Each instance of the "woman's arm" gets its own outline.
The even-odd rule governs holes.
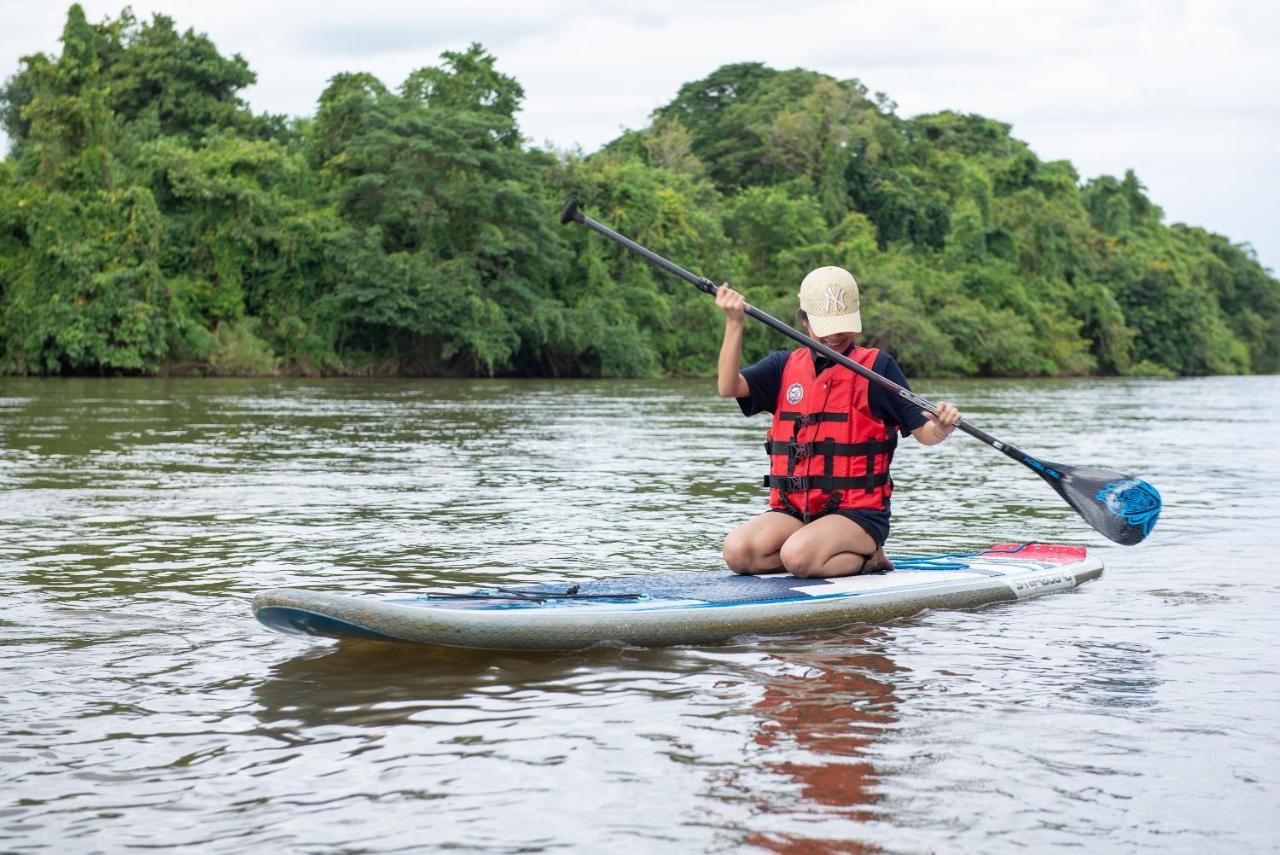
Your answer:
[[[961,419],[961,415],[957,409],[946,401],[938,403],[938,411],[936,415],[928,414],[928,421],[912,431],[912,435],[922,444],[928,446],[940,443],[953,433],[956,425]]]
[[[718,394],[722,397],[740,398],[748,396],[750,392],[747,382],[741,371],[741,350],[745,312],[745,301],[742,295],[732,289],[725,283],[717,290],[716,303],[724,311],[726,318],[725,332],[718,360]]]

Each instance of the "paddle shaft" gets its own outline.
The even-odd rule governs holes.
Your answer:
[[[936,416],[937,406],[897,383],[877,373],[753,306],[746,304],[744,308],[746,314],[784,335],[836,362],[874,383]],[[702,291],[714,296],[719,287],[709,279],[696,275],[630,239],[584,215],[578,208],[576,200],[570,200],[561,215],[561,222],[566,223],[572,220],[606,237],[638,255],[655,266],[689,282]],[[1044,476],[1044,464],[1014,446],[999,440],[961,418],[956,427]]]

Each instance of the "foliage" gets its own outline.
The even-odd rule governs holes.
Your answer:
[[[723,320],[707,297],[584,230],[558,228],[555,211],[573,193],[592,215],[689,268],[733,283],[766,312],[789,319],[799,281],[813,267],[837,263],[855,272],[861,284],[866,342],[890,349],[911,375],[1184,375],[1280,371],[1280,286],[1249,248],[1199,228],[1167,224],[1134,172],[1084,181],[1066,161],[1043,162],[998,120],[947,112],[902,119],[891,101],[855,81],[752,63],[728,65],[682,87],[647,127],[628,131],[591,156],[529,148],[517,124],[524,91],[478,43],[413,72],[395,89],[366,73],[339,73],[320,95],[314,117],[295,120],[252,114],[241,94],[256,78],[242,56],[223,56],[209,39],[160,14],[141,22],[128,11],[95,25],[72,5],[57,56],[29,55],[0,91],[0,122],[12,145],[0,168],[0,373],[405,374],[639,376],[712,372]],[[751,328],[744,348],[749,359],[787,343],[763,328]]]

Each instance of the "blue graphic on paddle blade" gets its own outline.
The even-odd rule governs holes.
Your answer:
[[[1063,478],[1062,473],[1053,468],[1053,464],[1047,464],[1028,455],[1023,458],[1024,463],[1043,475],[1057,479]]]
[[[1162,504],[1158,491],[1148,483],[1137,479],[1128,479],[1110,483],[1103,487],[1094,498],[1103,503],[1113,515],[1123,518],[1128,525],[1140,528],[1144,536],[1149,533],[1156,522],[1160,513]]]

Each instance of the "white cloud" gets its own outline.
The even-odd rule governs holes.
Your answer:
[[[330,76],[341,71],[370,71],[394,87],[414,68],[436,62],[440,52],[479,41],[497,56],[500,68],[520,81],[528,93],[521,125],[531,140],[591,151],[626,127],[642,126],[651,110],[669,100],[682,83],[702,77],[726,62],[761,61],[778,68],[803,67],[860,80],[871,90],[888,93],[904,116],[943,109],[980,113],[1006,122],[1045,159],[1070,158],[1085,177],[1134,168],[1171,220],[1183,220],[1253,244],[1266,265],[1280,269],[1280,218],[1275,206],[1280,180],[1280,5],[1244,0],[1080,0],[1070,3],[999,0],[978,4],[939,0],[924,2],[796,2],[657,0],[639,4],[618,0],[484,3],[371,0],[361,4],[173,0],[131,3],[139,18],[161,10],[180,25],[208,33],[222,51],[242,53],[260,78],[246,95],[256,110],[308,115]],[[66,7],[0,0],[0,77],[13,73],[21,53],[55,49]],[[92,20],[118,14],[121,4],[90,0],[83,4]]]

